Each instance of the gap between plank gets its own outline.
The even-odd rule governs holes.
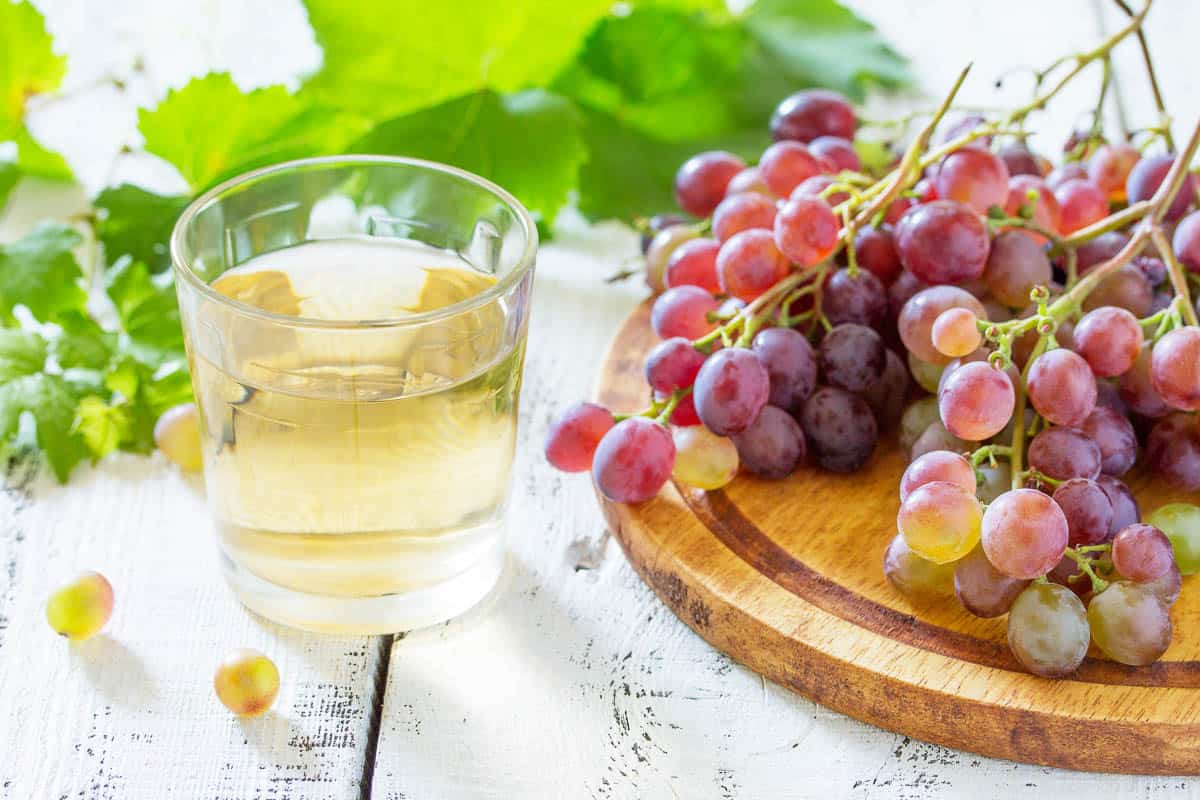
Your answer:
[[[379,637],[375,667],[374,684],[371,697],[371,707],[360,782],[359,800],[372,800],[373,782],[377,758],[377,751],[381,730],[382,715],[387,685],[391,655],[395,641],[404,637],[404,633],[387,635]]]

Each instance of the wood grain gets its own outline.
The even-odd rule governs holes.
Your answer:
[[[856,718],[921,739],[989,755],[1040,764],[1101,771],[1173,774],[1200,772],[1200,644],[1188,633],[1200,625],[1200,598],[1187,586],[1172,615],[1178,633],[1163,660],[1145,669],[1122,666],[1092,654],[1070,680],[1050,681],[1026,674],[1007,651],[1002,620],[981,620],[968,614],[952,601],[917,607],[894,591],[881,576],[882,552],[895,531],[896,487],[904,462],[895,445],[885,441],[863,471],[847,477],[804,467],[785,481],[769,482],[742,475],[725,490],[707,493],[671,485],[648,503],[632,506],[602,502],[605,516],[636,570],[679,617],[713,645],[771,679]],[[649,393],[641,375],[641,359],[655,342],[646,302],[630,316],[615,337],[601,371],[599,398],[615,410],[642,408]],[[1150,481],[1133,482],[1145,509],[1173,498]]]

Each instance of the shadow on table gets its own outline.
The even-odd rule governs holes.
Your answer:
[[[143,709],[151,705],[158,696],[158,688],[140,657],[123,643],[105,634],[100,634],[86,641],[71,645],[89,682],[105,699],[127,707]]]

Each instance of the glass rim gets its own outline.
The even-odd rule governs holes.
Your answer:
[[[482,306],[505,293],[518,283],[533,266],[539,241],[536,225],[527,209],[509,192],[491,181],[469,171],[433,161],[406,157],[363,154],[349,154],[296,159],[254,169],[219,183],[190,202],[175,222],[169,241],[169,250],[175,274],[206,298],[229,307],[242,315],[296,327],[332,329],[374,329],[394,327],[408,327],[457,316]],[[277,173],[306,167],[338,164],[369,166],[412,166],[460,178],[492,194],[514,213],[525,236],[524,246],[513,268],[486,290],[456,303],[440,308],[401,317],[355,320],[334,320],[277,313],[238,301],[217,291],[197,274],[184,256],[184,235],[194,218],[220,197],[246,182]]]

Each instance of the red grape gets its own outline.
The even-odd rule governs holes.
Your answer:
[[[1094,479],[1100,474],[1101,454],[1097,444],[1080,431],[1065,427],[1052,427],[1041,431],[1033,438],[1028,451],[1028,461],[1031,467],[1056,480],[1066,480],[1078,477]]]
[[[664,339],[680,336],[689,339],[699,338],[716,328],[716,323],[709,321],[708,315],[716,311],[718,303],[709,292],[694,286],[680,286],[667,290],[656,299],[652,307],[651,316],[651,324],[657,335]]]
[[[1200,329],[1193,327],[1183,327],[1169,332],[1156,343],[1152,351],[1150,373],[1154,389],[1170,407],[1185,410],[1200,410]]]
[[[1041,177],[1041,171],[1038,159],[1026,146],[1023,142],[1006,144],[1000,148],[998,154],[1003,161],[1010,175],[1014,177],[1024,175]]]
[[[986,214],[991,206],[1004,207],[1008,197],[1009,172],[1003,160],[989,151],[981,148],[966,147],[949,154],[938,167],[934,178],[938,196],[943,199],[959,202],[981,215]]]
[[[721,289],[725,293],[748,302],[758,297],[787,275],[789,268],[788,259],[778,250],[771,230],[751,229],[736,234],[722,245],[717,257],[717,271]]]
[[[1172,414],[1157,422],[1152,429],[1146,443],[1146,464],[1170,485],[1178,489],[1191,492],[1200,491],[1200,432],[1197,428],[1194,415],[1189,414]]]
[[[835,325],[847,322],[876,327],[883,323],[887,314],[887,292],[882,282],[871,271],[859,270],[855,276],[848,269],[844,268],[836,271],[828,278],[823,288],[823,302],[822,309],[827,319]]]
[[[773,405],[791,411],[798,411],[801,404],[812,392],[816,385],[818,368],[816,354],[806,337],[794,329],[782,328],[771,328],[760,331],[755,337],[752,344],[753,350],[767,370],[769,377],[769,402]]]
[[[1105,145],[1098,148],[1092,156],[1088,165],[1088,176],[1112,202],[1123,202],[1126,197],[1126,182],[1130,172],[1141,157],[1140,151],[1130,145],[1123,144]]]
[[[804,145],[794,141],[780,141],[771,145],[764,151],[758,166],[761,175],[770,190],[779,197],[788,197],[801,182],[822,172],[822,164]]]
[[[931,284],[962,283],[980,278],[983,274],[989,252],[990,244],[987,228],[979,216],[964,205],[952,201],[941,200],[914,207],[896,225],[896,244],[903,266],[919,279]]]
[[[669,422],[672,426],[681,427],[699,426],[701,423],[694,406],[694,394],[689,393],[681,397],[670,417]],[[669,400],[669,394],[655,391],[653,397],[656,402],[663,403]]]
[[[714,433],[723,436],[739,433],[749,427],[766,404],[769,396],[769,375],[766,368],[753,352],[744,348],[728,348],[717,352],[708,358],[697,375],[694,385],[695,408],[702,423]]]
[[[1102,474],[1096,480],[1108,497],[1113,508],[1113,523],[1109,533],[1110,537],[1123,528],[1140,521],[1140,509],[1132,493],[1124,482],[1117,478]]]
[[[818,360],[821,373],[827,383],[852,392],[862,392],[870,388],[883,374],[886,363],[886,349],[882,339],[876,331],[866,326],[850,323],[845,323],[835,327],[827,334],[818,347]]]
[[[1035,360],[1028,374],[1027,386],[1029,399],[1035,410],[1049,421],[1059,425],[1074,427],[1081,425],[1096,405],[1096,393],[1095,378],[1087,362],[1077,354],[1064,348],[1058,348],[1043,354]]]
[[[680,337],[673,337],[658,344],[647,356],[644,369],[646,380],[655,391],[667,393],[690,386],[707,357],[693,346],[690,340]]]
[[[1119,385],[1121,398],[1131,411],[1146,417],[1157,418],[1169,413],[1170,408],[1155,388],[1151,378],[1151,361],[1152,351],[1146,347],[1138,357],[1131,368],[1121,375]]]
[[[1144,317],[1149,315],[1153,300],[1153,289],[1142,270],[1131,264],[1126,264],[1117,271],[1105,278],[1103,282],[1090,293],[1083,304],[1083,310],[1089,311],[1106,306],[1113,306],[1124,308],[1136,317]]]
[[[957,484],[973,494],[976,490],[976,477],[974,469],[966,458],[955,452],[936,450],[924,454],[912,462],[902,475],[899,486],[900,501],[904,502],[911,493],[921,486],[937,481],[947,482]]]
[[[1091,545],[1105,542],[1109,535],[1113,517],[1113,508],[1107,494],[1097,482],[1084,478],[1073,478],[1062,483],[1053,491],[1053,498],[1068,521],[1069,541],[1070,546]]]
[[[1104,474],[1119,476],[1127,472],[1136,460],[1138,449],[1137,437],[1132,424],[1123,414],[1109,407],[1098,404],[1081,426],[1082,432],[1097,443],[1101,454],[1101,469]]]
[[[1005,206],[1005,211],[1009,216],[1022,217],[1022,209],[1032,207],[1032,220],[1040,228],[1055,233],[1059,231],[1061,224],[1061,208],[1051,188],[1042,178],[1031,175],[1014,175],[1009,182],[1008,188],[1009,192]],[[1013,228],[1025,237],[1037,244],[1044,244],[1045,237],[1031,230],[1020,228]]]
[[[806,196],[821,197],[827,188],[835,183],[835,179],[828,175],[815,175],[799,183],[789,196],[789,199]],[[832,208],[851,198],[847,191],[836,191],[823,198]]]
[[[853,138],[857,123],[855,112],[845,97],[833,91],[813,89],[795,93],[783,100],[774,111],[770,121],[770,130],[773,139],[809,142],[822,136],[833,136],[849,140]]]
[[[607,409],[594,403],[581,403],[564,410],[550,428],[544,447],[545,457],[557,469],[567,472],[580,472],[591,469],[594,454],[600,441],[614,424],[613,414]]]
[[[766,196],[770,198],[774,197],[766,183],[762,178],[761,171],[755,166],[745,168],[736,174],[730,181],[726,189],[727,196],[745,193],[753,193]]]
[[[918,204],[918,200],[914,197],[900,196],[891,201],[885,213],[883,222],[887,225],[893,225],[898,222],[907,211]]]
[[[1060,231],[1064,234],[1069,234],[1101,220],[1108,215],[1108,201],[1103,192],[1091,180],[1078,179],[1066,182],[1055,190],[1055,195],[1060,207]]]
[[[1144,338],[1141,326],[1137,318],[1125,309],[1108,306],[1098,308],[1085,314],[1075,327],[1073,333],[1076,352],[1086,361],[1095,375],[1101,377],[1116,377],[1130,369],[1141,351]]]
[[[717,207],[713,214],[712,223],[713,235],[721,242],[726,241],[735,234],[748,229],[762,229],[773,230],[777,209],[775,201],[764,195],[755,193],[729,194]]]
[[[675,196],[680,208],[697,217],[708,217],[724,197],[730,180],[747,165],[742,159],[726,151],[710,151],[693,156],[680,167],[675,178]]]
[[[966,114],[946,125],[938,137],[939,144],[945,145],[985,125],[988,121],[978,114]],[[965,147],[985,148],[990,146],[992,139],[991,135],[977,138]]]
[[[1000,433],[1012,417],[1015,405],[1015,393],[1008,375],[985,362],[973,362],[962,365],[952,373],[938,393],[940,415],[947,429],[957,437],[970,441],[980,441]]]
[[[710,293],[716,293],[720,290],[716,270],[716,257],[721,245],[715,238],[698,238],[681,244],[673,253],[668,261],[664,276],[665,287],[673,287],[687,285],[697,286]]]
[[[1115,231],[1111,231],[1102,234],[1080,245],[1077,249],[1077,260],[1076,265],[1079,275],[1085,275],[1094,267],[1115,257],[1129,241],[1127,234]]]
[[[997,570],[987,558],[981,547],[977,547],[956,564],[954,572],[954,587],[956,596],[966,610],[976,616],[987,618],[995,617],[1006,614],[1030,581],[1010,577]]]
[[[877,424],[867,403],[859,396],[838,388],[825,386],[817,389],[805,402],[799,418],[814,462],[823,468],[838,472],[854,472],[861,468],[871,456],[878,438]]]
[[[849,139],[838,136],[823,135],[816,138],[807,144],[812,153],[829,161],[835,166],[835,171],[844,171],[859,172],[862,168],[861,160]]]
[[[675,448],[671,435],[667,428],[646,417],[635,416],[626,419],[614,426],[605,434],[595,452],[592,468],[593,478],[598,489],[610,501],[625,503],[637,503],[653,498],[670,477],[674,466]]]
[[[1131,204],[1150,199],[1160,186],[1174,162],[1175,158],[1174,154],[1160,154],[1143,158],[1134,165],[1127,178],[1126,189],[1127,200]],[[1175,222],[1185,215],[1196,195],[1196,185],[1194,176],[1187,174],[1176,196],[1164,215],[1166,222]]]
[[[1068,542],[1068,521],[1059,506],[1047,495],[1032,489],[1017,489],[1003,494],[987,507],[982,523],[982,545],[989,561],[1002,573],[1014,578],[1031,579],[1043,576],[1054,568],[1062,557]]]
[[[781,207],[776,217],[774,227],[775,241],[780,252],[793,262],[802,267],[814,266],[829,257],[837,243],[839,228],[838,220],[827,202],[817,197],[801,196],[790,199]]]
[[[854,245],[856,261],[860,267],[871,272],[885,284],[892,284],[900,274],[902,267],[891,229],[886,226],[880,227],[866,226],[857,232]]]
[[[1174,251],[1180,262],[1192,272],[1200,272],[1200,210],[1189,214],[1181,220],[1174,232],[1172,241]]]
[[[1046,184],[1052,191],[1056,191],[1068,181],[1080,179],[1088,179],[1088,171],[1083,164],[1076,162],[1068,162],[1052,170],[1045,178]]]
[[[944,364],[951,359],[937,351],[932,342],[932,328],[937,318],[945,311],[951,308],[964,308],[974,313],[980,320],[987,317],[981,302],[963,289],[950,286],[936,286],[916,292],[903,306],[898,318],[898,330],[905,347],[916,357],[931,364]]]
[[[1137,582],[1148,582],[1166,576],[1175,564],[1173,548],[1170,541],[1161,530],[1151,525],[1138,523],[1130,525],[1119,531],[1113,539],[1111,555],[1113,565],[1121,576]]]
[[[982,278],[995,299],[1012,308],[1022,308],[1030,302],[1030,292],[1036,286],[1049,286],[1052,278],[1052,267],[1043,249],[1029,237],[1016,230],[1000,232],[992,243]]]
[[[804,458],[806,449],[804,435],[798,423],[788,412],[767,404],[748,428],[732,437],[738,453],[741,465],[750,472],[762,478],[777,479],[785,477],[793,472],[799,462]]]

